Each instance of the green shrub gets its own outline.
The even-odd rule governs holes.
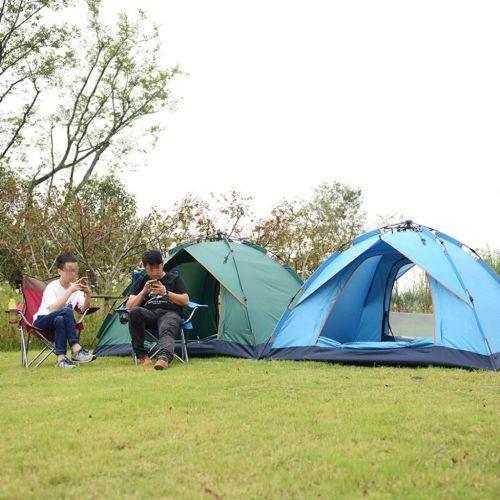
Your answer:
[[[429,284],[425,276],[421,276],[410,288],[400,291],[395,286],[391,302],[392,309],[402,312],[429,313],[433,312],[432,298]]]

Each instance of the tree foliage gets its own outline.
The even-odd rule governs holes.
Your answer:
[[[69,32],[66,26],[59,26],[48,22],[47,18],[51,11],[57,10],[68,4],[63,0],[2,0],[0,7],[0,163],[7,163],[13,150],[24,143],[25,129],[34,122],[37,111],[37,104],[42,93],[56,83],[59,72],[71,59],[71,52],[66,50],[66,44],[69,38]]]
[[[122,169],[126,166],[127,153],[140,151],[143,147],[140,138],[145,137],[151,146],[160,128],[158,124],[144,119],[166,107],[175,108],[176,102],[169,89],[170,80],[180,73],[179,67],[165,68],[159,62],[160,45],[157,27],[149,23],[141,11],[135,20],[123,13],[119,14],[115,27],[109,27],[100,21],[100,0],[89,0],[75,3],[86,5],[89,17],[88,26],[81,31],[77,26],[45,26],[43,16],[47,10],[64,7],[67,1],[44,1],[4,0],[0,16],[1,37],[0,56],[2,63],[0,87],[3,96],[0,109],[9,111],[0,122],[3,144],[1,161],[24,173],[28,183],[27,200],[31,204],[36,188],[50,189],[54,184],[65,188],[65,197],[78,193],[91,178],[99,166],[108,171],[116,164]],[[22,132],[29,124],[30,141],[26,141]],[[23,105],[20,96],[23,92],[30,95]],[[5,100],[12,96],[11,102]]]
[[[305,280],[332,252],[342,244],[349,241],[361,232],[363,228],[365,217],[362,207],[362,201],[361,190],[352,188],[339,182],[321,183],[315,190],[311,200],[298,199],[291,201],[286,200],[273,208],[270,217],[262,219],[255,228],[255,237],[256,241],[278,255]]]
[[[423,271],[417,274],[416,279],[404,289],[399,288],[396,281],[391,299],[391,309],[397,312],[422,313],[432,313],[433,311],[432,292],[426,275]]]
[[[56,274],[54,263],[55,257],[64,250],[73,253],[80,263],[81,272],[89,277],[94,287],[94,292],[106,293],[119,292],[133,269],[140,267],[141,254],[148,247],[158,248],[166,255],[171,247],[188,240],[194,240],[214,235],[218,230],[228,236],[231,230],[239,235],[242,230],[242,218],[249,213],[248,198],[242,197],[235,191],[228,195],[213,195],[209,202],[188,194],[175,203],[169,210],[160,210],[153,208],[145,215],[139,215],[135,197],[127,192],[123,184],[111,175],[90,179],[80,191],[68,197],[67,190],[53,186],[46,194],[36,193],[30,206],[23,203],[27,187],[0,169],[1,177],[0,199],[3,208],[0,212],[0,255],[2,259],[0,270],[0,280],[6,280],[14,285],[24,273],[44,278]]]
[[[108,176],[101,179],[92,179],[79,194],[68,199],[62,190],[54,187],[45,195],[37,194],[29,207],[23,202],[27,191],[14,181],[0,191],[0,198],[13,200],[8,209],[1,212],[0,252],[2,256],[1,277],[14,284],[24,274],[45,277],[56,274],[54,263],[55,257],[64,250],[75,254],[99,291],[109,292],[122,277],[124,270],[134,266],[138,253],[142,250],[147,233],[144,229],[144,221],[138,216],[134,197],[128,194],[120,183],[112,177]]]
[[[488,248],[478,251],[482,259],[494,270],[499,277],[500,275],[500,249],[494,249],[487,247]]]
[[[138,142],[126,135],[126,130],[132,130],[139,120],[158,111],[167,105],[176,105],[169,90],[169,80],[179,73],[179,68],[166,69],[161,67],[158,60],[159,45],[157,29],[145,30],[143,14],[137,21],[131,21],[124,13],[120,14],[116,28],[112,30],[100,23],[99,16],[99,2],[93,0],[89,4],[91,16],[88,39],[83,40],[82,52],[83,60],[65,85],[59,110],[50,117],[50,128],[47,132],[44,150],[52,152],[41,160],[31,179],[31,186],[35,187],[47,181],[53,182],[56,176],[62,177],[66,183],[68,193],[78,193],[91,177],[105,152],[109,152],[107,161],[109,166],[113,156],[123,158],[129,151],[138,149]],[[150,126],[147,133],[154,134],[158,127]]]

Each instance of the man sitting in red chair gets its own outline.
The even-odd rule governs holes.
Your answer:
[[[49,283],[45,289],[40,307],[34,317],[34,326],[43,330],[54,331],[57,360],[55,366],[59,368],[75,368],[78,363],[87,363],[97,359],[80,346],[73,313],[74,309],[84,310],[90,308],[90,290],[86,277],[75,281],[78,271],[77,259],[69,253],[62,253],[56,259],[56,264],[60,278]],[[71,360],[66,357],[67,343],[71,346]]]

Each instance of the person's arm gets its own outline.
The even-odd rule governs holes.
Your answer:
[[[126,303],[126,307],[129,309],[142,305],[143,302],[146,296],[151,290],[151,285],[149,281],[144,284],[144,287],[138,292],[133,289],[133,292],[137,293],[131,293]]]
[[[87,281],[85,283],[81,285],[81,291],[83,292],[84,296],[83,304],[79,305],[78,304],[79,310],[83,312],[90,308],[90,287]]]
[[[172,303],[182,307],[186,307],[188,305],[189,301],[189,296],[187,293],[179,294],[172,292],[168,292],[168,301]]]
[[[189,296],[187,293],[187,288],[184,283],[177,283],[178,288],[176,290],[182,293],[176,293],[172,291],[167,292],[165,287],[159,280],[155,285],[155,291],[161,295],[165,296],[166,295],[169,302],[170,302],[181,307],[186,307],[189,302]]]
[[[66,289],[63,295],[60,299],[56,300],[46,308],[51,312],[53,312],[61,309],[65,307],[68,300],[71,295],[75,292],[81,290],[82,287],[83,286],[77,283],[72,283],[68,289]]]

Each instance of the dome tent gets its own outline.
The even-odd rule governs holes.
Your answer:
[[[334,253],[318,268],[304,285],[284,313],[274,331],[271,348],[267,355],[268,359],[301,359],[334,361],[360,364],[431,365],[451,366],[497,370],[500,366],[500,278],[477,255],[471,256],[459,241],[433,229],[408,221],[369,232],[356,238],[346,251]],[[415,339],[400,339],[391,334],[389,311],[394,281],[416,264],[427,274],[433,301],[434,327],[432,336]]]
[[[213,241],[188,242],[171,249],[164,265],[165,271],[179,273],[188,286],[190,300],[202,304],[207,304],[208,308],[198,310],[192,321],[193,329],[186,332],[189,355],[227,355],[257,359],[266,345],[281,314],[302,283],[293,270],[271,259],[264,248],[246,241],[240,242],[223,238]],[[130,338],[127,325],[122,325],[116,313],[105,320],[98,333],[99,341],[94,352],[98,355],[131,355]]]

